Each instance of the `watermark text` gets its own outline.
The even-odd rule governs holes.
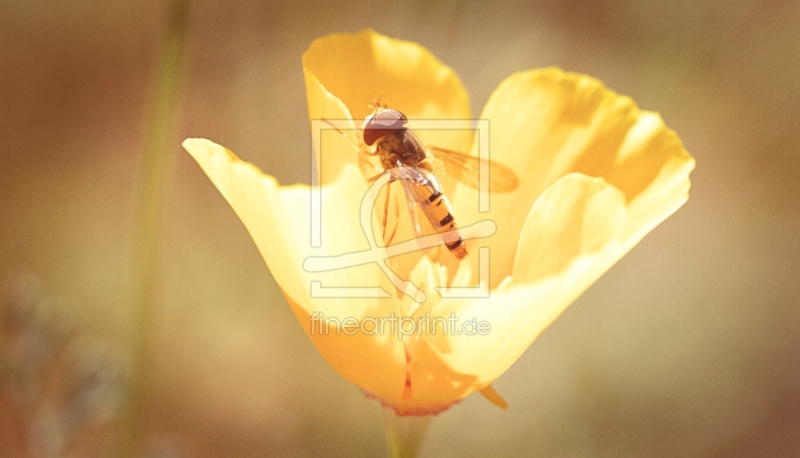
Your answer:
[[[429,312],[424,315],[413,317],[406,317],[396,316],[392,311],[389,316],[357,318],[351,317],[341,318],[324,316],[322,312],[315,312],[310,316],[311,335],[317,335],[342,334],[351,336],[360,333],[367,335],[396,335],[399,341],[408,336],[419,335],[486,335],[491,332],[491,326],[489,322],[480,320],[476,318],[460,322],[458,317],[452,312],[448,318],[439,316],[435,317],[431,316]]]

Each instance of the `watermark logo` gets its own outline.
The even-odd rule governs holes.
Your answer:
[[[420,182],[437,179],[427,170],[412,167],[387,170],[372,183],[360,206],[360,224],[370,246],[369,250],[337,256],[323,257],[307,257],[304,263],[304,269],[309,272],[321,272],[352,267],[373,262],[377,264],[398,290],[420,303],[426,301],[426,295],[410,281],[401,279],[387,264],[388,258],[407,253],[426,249],[442,244],[442,235],[436,233],[384,247],[378,246],[371,229],[372,213],[379,193],[383,187],[393,180],[408,180]],[[478,139],[480,163],[479,172],[479,183],[488,183],[489,171],[487,166],[489,153],[489,120],[438,120],[434,121],[416,121],[408,127],[417,130],[474,130]],[[435,288],[443,298],[474,298],[489,297],[489,248],[479,248],[478,287]],[[387,298],[392,296],[380,287],[349,287],[323,286],[318,280],[310,284],[312,297],[321,298]],[[311,247],[322,247],[321,189],[319,185],[311,186]],[[312,131],[314,146],[320,153],[318,157],[322,158],[321,138],[323,130],[352,130],[352,120],[331,121],[313,120]],[[459,227],[458,232],[463,240],[490,236],[496,232],[496,224],[488,219],[469,226]],[[479,212],[489,212],[489,200],[488,189],[479,189]],[[312,183],[317,179],[312,159]]]

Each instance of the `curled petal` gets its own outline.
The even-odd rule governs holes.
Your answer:
[[[600,178],[592,178],[581,174],[573,173],[565,176],[547,190],[534,204],[525,222],[517,249],[512,275],[514,284],[532,283],[540,279],[557,274],[579,257],[600,251],[610,244],[619,245],[624,238],[628,222],[624,194]]]
[[[518,260],[513,272],[513,284],[507,292],[492,294],[488,299],[444,300],[438,310],[437,316],[448,316],[453,312],[461,324],[472,320],[489,323],[490,331],[484,335],[459,334],[433,337],[431,341],[438,354],[454,372],[475,376],[474,389],[480,389],[501,375],[525,350],[546,327],[599,276],[607,261],[625,241],[624,230],[628,222],[624,194],[601,179],[578,174],[569,174],[550,187],[535,203],[526,220],[517,254]]]
[[[381,98],[381,102],[404,113],[410,119],[470,119],[469,99],[459,78],[451,69],[443,64],[429,51],[418,44],[389,38],[369,29],[356,34],[334,34],[315,40],[303,56],[303,65],[307,89],[310,119],[353,119],[356,129],[371,111],[368,105],[374,99]],[[467,152],[471,144],[471,132],[467,130],[438,130],[418,132],[426,143]],[[331,153],[325,150],[320,162],[323,180],[336,178],[344,163],[357,161],[354,149],[337,149]]]
[[[491,248],[491,273],[493,287],[511,273],[524,225],[530,208],[542,193],[562,177],[573,172],[601,178],[621,191],[628,207],[630,248],[648,231],[674,211],[685,201],[689,185],[688,175],[695,163],[673,131],[669,130],[657,114],[639,110],[630,98],[616,94],[591,77],[549,68],[518,73],[505,80],[493,93],[481,116],[490,120],[490,154],[492,159],[513,167],[520,177],[520,185],[514,193],[491,196],[491,213],[479,215],[476,211],[477,196],[466,187],[458,187],[453,206],[463,220],[469,221],[490,218],[497,222],[498,232],[485,243]]]
[[[308,256],[331,256],[367,250],[369,245],[359,222],[358,211],[367,188],[357,169],[351,166],[344,169],[339,181],[322,188],[322,248],[311,248],[310,187],[302,185],[280,187],[274,178],[265,175],[253,165],[242,161],[228,150],[207,140],[189,139],[183,145],[196,160],[245,225],[276,281],[280,286],[301,324],[322,355],[342,376],[366,390],[380,397],[395,398],[402,392],[406,370],[406,360],[402,343],[388,335],[347,334],[333,326],[323,326],[325,318],[337,318],[340,323],[347,317],[359,320],[365,317],[381,318],[397,312],[395,299],[355,298],[329,298],[311,297],[311,283],[317,281],[324,287],[380,287],[389,293],[394,291],[392,284],[374,263],[318,273],[307,272],[302,266]],[[315,312],[321,321],[311,322]]]

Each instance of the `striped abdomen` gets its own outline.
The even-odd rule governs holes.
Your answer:
[[[445,245],[454,256],[459,259],[463,259],[467,254],[466,247],[463,240],[458,233],[454,219],[451,213],[451,208],[447,197],[435,188],[428,198],[431,205],[430,210],[427,215],[432,225],[434,226],[441,236]]]

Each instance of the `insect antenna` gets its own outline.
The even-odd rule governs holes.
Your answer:
[[[380,102],[382,98],[385,94],[385,90],[377,99],[372,99],[371,103],[367,105],[369,108],[374,110],[376,111],[380,108],[385,108],[387,107],[383,105],[382,106]]]

